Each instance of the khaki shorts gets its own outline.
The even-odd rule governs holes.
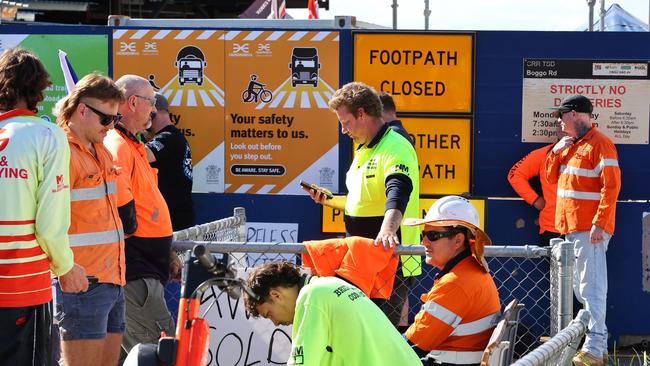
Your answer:
[[[152,278],[143,278],[136,280],[127,282],[124,288],[126,303],[126,329],[123,339],[122,347],[127,353],[134,346],[139,343],[157,343],[163,330],[168,335],[173,336],[175,332],[175,328],[173,319],[167,307],[164,296],[164,287],[158,279]]]

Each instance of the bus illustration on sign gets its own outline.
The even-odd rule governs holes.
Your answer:
[[[203,52],[198,47],[192,46],[185,46],[179,51],[174,65],[178,68],[178,83],[182,86],[186,83],[195,83],[201,86],[203,82],[203,70],[207,65]]]
[[[299,47],[293,49],[291,59],[289,66],[291,70],[291,81],[293,88],[298,84],[310,84],[317,88],[320,65],[318,61],[318,55],[317,48],[311,47],[297,48]]]

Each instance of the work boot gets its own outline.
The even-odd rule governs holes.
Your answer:
[[[584,351],[580,351],[576,353],[573,359],[573,365],[578,366],[604,366],[603,357],[598,357]]]
[[[609,357],[608,353],[604,353],[603,356],[603,363],[604,365],[608,365],[609,363]]]

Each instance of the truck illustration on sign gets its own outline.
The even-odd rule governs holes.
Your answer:
[[[182,86],[186,83],[195,83],[201,86],[203,82],[203,70],[207,65],[203,52],[198,47],[192,46],[185,46],[178,53],[175,64],[178,70],[178,83]]]
[[[305,47],[303,48],[294,48],[292,52],[291,61],[289,67],[291,70],[291,81],[293,88],[298,84],[310,84],[317,88],[320,65],[318,61],[318,55],[317,48],[311,47]]]

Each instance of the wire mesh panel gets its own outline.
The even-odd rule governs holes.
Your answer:
[[[486,259],[499,292],[502,308],[514,298],[524,305],[521,315],[517,341],[515,345],[515,360],[539,346],[540,337],[551,335],[551,320],[557,317],[551,310],[552,297],[550,287],[549,273],[550,269],[549,250],[542,248],[529,246],[521,247],[509,247],[491,246],[485,248]],[[243,253],[233,256],[239,259],[239,266],[244,269],[265,261],[300,257],[295,255],[305,252],[305,247],[301,244],[255,243],[226,243],[213,242],[205,244],[214,252]],[[414,279],[409,292],[409,324],[422,305],[419,296],[429,291],[432,287],[437,270],[424,263],[423,273]],[[424,255],[423,247],[419,246],[399,247],[400,254]],[[189,249],[195,242],[176,242],[175,246]],[[256,258],[252,261],[249,257]]]
[[[180,252],[187,249],[191,249],[191,246],[181,248],[176,244],[180,241],[235,242],[244,242],[245,238],[246,220],[245,209],[239,207],[234,209],[232,217],[225,218],[196,226],[179,231],[173,233],[173,239],[175,243],[174,248]],[[180,284],[174,283],[169,283],[165,288],[165,298],[169,310],[176,321],[180,295]]]
[[[562,366],[571,364],[571,359],[575,353],[579,342],[586,332],[588,325],[590,316],[588,311],[581,309],[577,316],[568,326],[561,330],[548,341],[542,345],[528,353],[523,357],[514,363],[513,366]]]

